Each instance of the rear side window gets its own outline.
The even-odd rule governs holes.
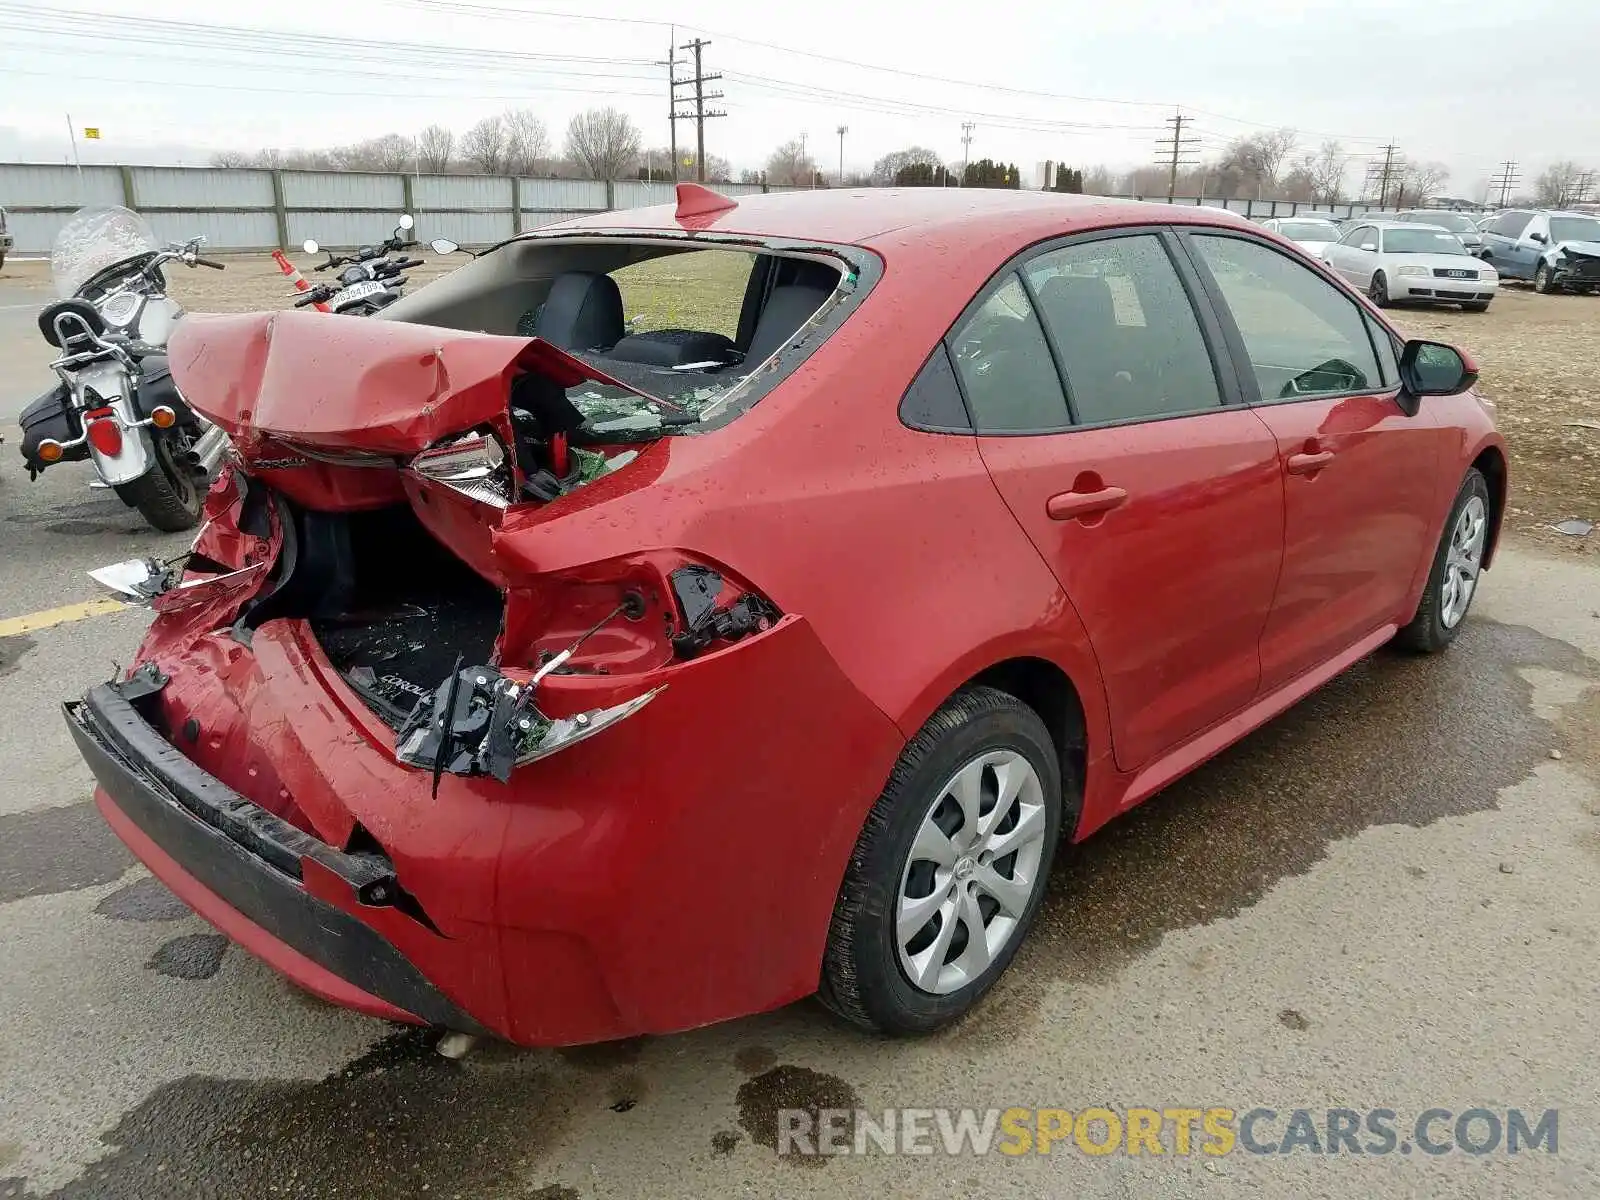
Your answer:
[[[1174,415],[1221,406],[1221,396],[1199,323],[1176,270],[1157,236],[1143,234],[1092,241],[1040,255],[1023,267],[1046,329],[1054,341],[1077,424],[1091,424]]]
[[[980,433],[1046,432],[1064,429],[1069,423],[1067,405],[1044,333],[1020,280],[1014,271],[951,336],[949,346],[976,430]]]
[[[1309,268],[1261,244],[1231,237],[1193,234],[1192,241],[1222,296],[1241,336],[1263,400],[1290,400],[1311,396],[1356,393],[1381,389],[1382,380],[1362,312],[1350,298]]]
[[[1497,219],[1490,228],[1492,233],[1514,239],[1520,237],[1530,221],[1531,214],[1527,212],[1508,212]]]

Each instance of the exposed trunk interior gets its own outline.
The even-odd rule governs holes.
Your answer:
[[[450,674],[459,654],[467,666],[489,663],[504,610],[502,594],[426,532],[408,505],[368,512],[335,514],[301,512],[296,577],[295,595],[273,599],[287,606],[272,615],[304,615],[330,661],[380,718],[397,729],[422,697],[427,696]]]

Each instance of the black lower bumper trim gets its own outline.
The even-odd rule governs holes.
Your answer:
[[[248,801],[183,756],[110,683],[91,688],[82,702],[69,702],[63,707],[70,732],[98,782],[115,806],[195,879],[264,930],[336,976],[428,1023],[478,1035],[488,1032],[433,985],[394,945],[361,920],[305,891],[300,878],[300,857],[313,856],[351,883],[383,860],[336,851]]]

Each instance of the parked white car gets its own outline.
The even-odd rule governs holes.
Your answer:
[[[1456,303],[1475,311],[1487,310],[1498,289],[1498,273],[1472,256],[1455,234],[1441,227],[1392,221],[1367,221],[1352,225],[1339,241],[1326,247],[1321,256],[1330,268],[1361,289],[1379,306],[1405,302]]]
[[[1311,256],[1320,258],[1327,246],[1339,240],[1339,228],[1333,221],[1315,217],[1285,217],[1268,219],[1260,223],[1264,228],[1286,238],[1300,246]]]

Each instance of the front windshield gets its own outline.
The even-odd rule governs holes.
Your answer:
[[[1395,228],[1384,230],[1382,248],[1385,253],[1425,253],[1447,255],[1466,255],[1467,251],[1454,233],[1420,227],[1412,229]]]
[[[81,208],[69,218],[55,237],[51,258],[52,281],[59,300],[72,298],[87,280],[114,264],[157,251],[160,247],[148,222],[135,212],[119,205]]]
[[[1332,223],[1317,221],[1286,221],[1279,224],[1279,230],[1282,235],[1294,241],[1318,241],[1329,242],[1338,240],[1338,230]]]
[[[1550,224],[1552,241],[1558,243],[1568,241],[1600,242],[1600,220],[1583,217],[1550,217]]]

